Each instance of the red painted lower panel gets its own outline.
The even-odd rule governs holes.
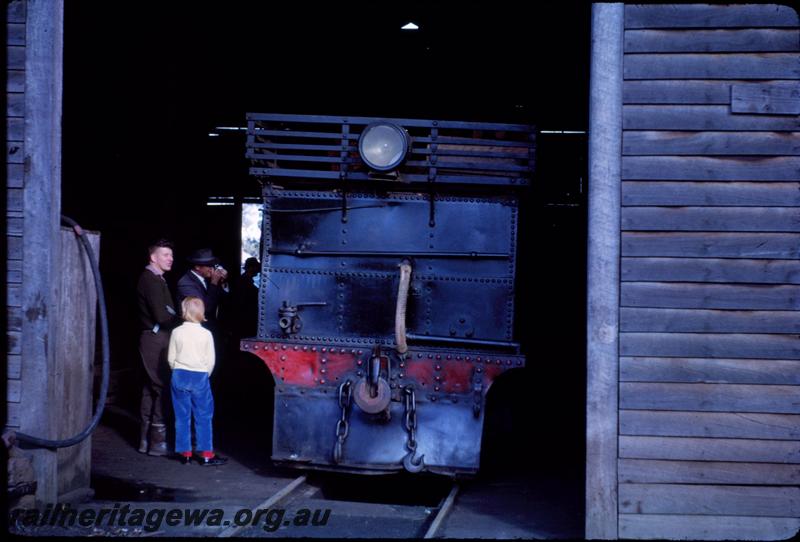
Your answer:
[[[364,375],[372,353],[372,349],[362,349],[248,340],[241,343],[241,350],[255,354],[265,362],[277,383],[301,387],[336,386],[347,376],[358,378]],[[411,349],[403,362],[393,364],[392,371],[404,384],[413,383],[420,389],[435,393],[450,394],[463,394],[472,392],[476,380],[481,382],[484,394],[494,379],[507,370],[525,366],[524,356],[515,355],[477,355],[473,352],[447,352]]]

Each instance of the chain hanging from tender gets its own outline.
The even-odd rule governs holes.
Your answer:
[[[405,409],[404,424],[405,428],[408,433],[408,438],[406,445],[408,452],[403,460],[404,467],[410,472],[420,472],[424,467],[423,461],[424,454],[418,458],[415,463],[414,457],[417,449],[416,433],[417,423],[415,392],[412,386],[408,386],[404,388]]]
[[[352,382],[348,380],[340,385],[338,389],[338,403],[341,410],[341,415],[336,425],[336,440],[333,453],[333,462],[337,464],[341,461],[343,453],[343,446],[347,437],[349,432],[348,411],[350,405],[352,394]]]

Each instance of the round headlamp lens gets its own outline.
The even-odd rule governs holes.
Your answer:
[[[390,123],[376,123],[366,127],[359,138],[359,153],[362,159],[370,168],[381,171],[386,171],[396,168],[404,160],[409,148],[409,136],[403,128]]]

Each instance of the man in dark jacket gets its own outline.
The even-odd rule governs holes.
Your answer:
[[[180,279],[177,285],[179,306],[185,297],[192,296],[197,297],[203,300],[205,307],[206,326],[214,333],[218,332],[217,319],[217,309],[221,298],[227,290],[227,271],[219,265],[219,260],[215,257],[210,249],[201,249],[192,253],[187,260],[193,266]]]
[[[182,303],[183,299],[189,296],[197,297],[203,300],[205,307],[205,315],[206,321],[202,324],[211,332],[213,337],[218,370],[214,371],[210,381],[216,397],[220,392],[220,375],[224,370],[224,359],[225,345],[217,317],[218,309],[221,299],[228,292],[227,277],[227,271],[219,265],[219,259],[213,255],[211,249],[203,248],[193,252],[187,260],[192,266],[179,280],[177,286],[178,306]]]
[[[173,244],[161,238],[148,248],[149,262],[140,276],[137,286],[137,304],[139,320],[141,325],[139,348],[145,372],[145,380],[142,391],[140,410],[141,420],[139,452],[159,456],[167,454],[165,413],[170,373],[166,357],[171,329],[179,322],[172,296],[163,275],[173,267]]]

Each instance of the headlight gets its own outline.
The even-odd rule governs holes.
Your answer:
[[[405,158],[410,146],[410,138],[407,132],[401,127],[391,123],[379,122],[368,125],[360,135],[358,147],[360,156],[367,166],[378,171],[389,171],[399,166]]]

